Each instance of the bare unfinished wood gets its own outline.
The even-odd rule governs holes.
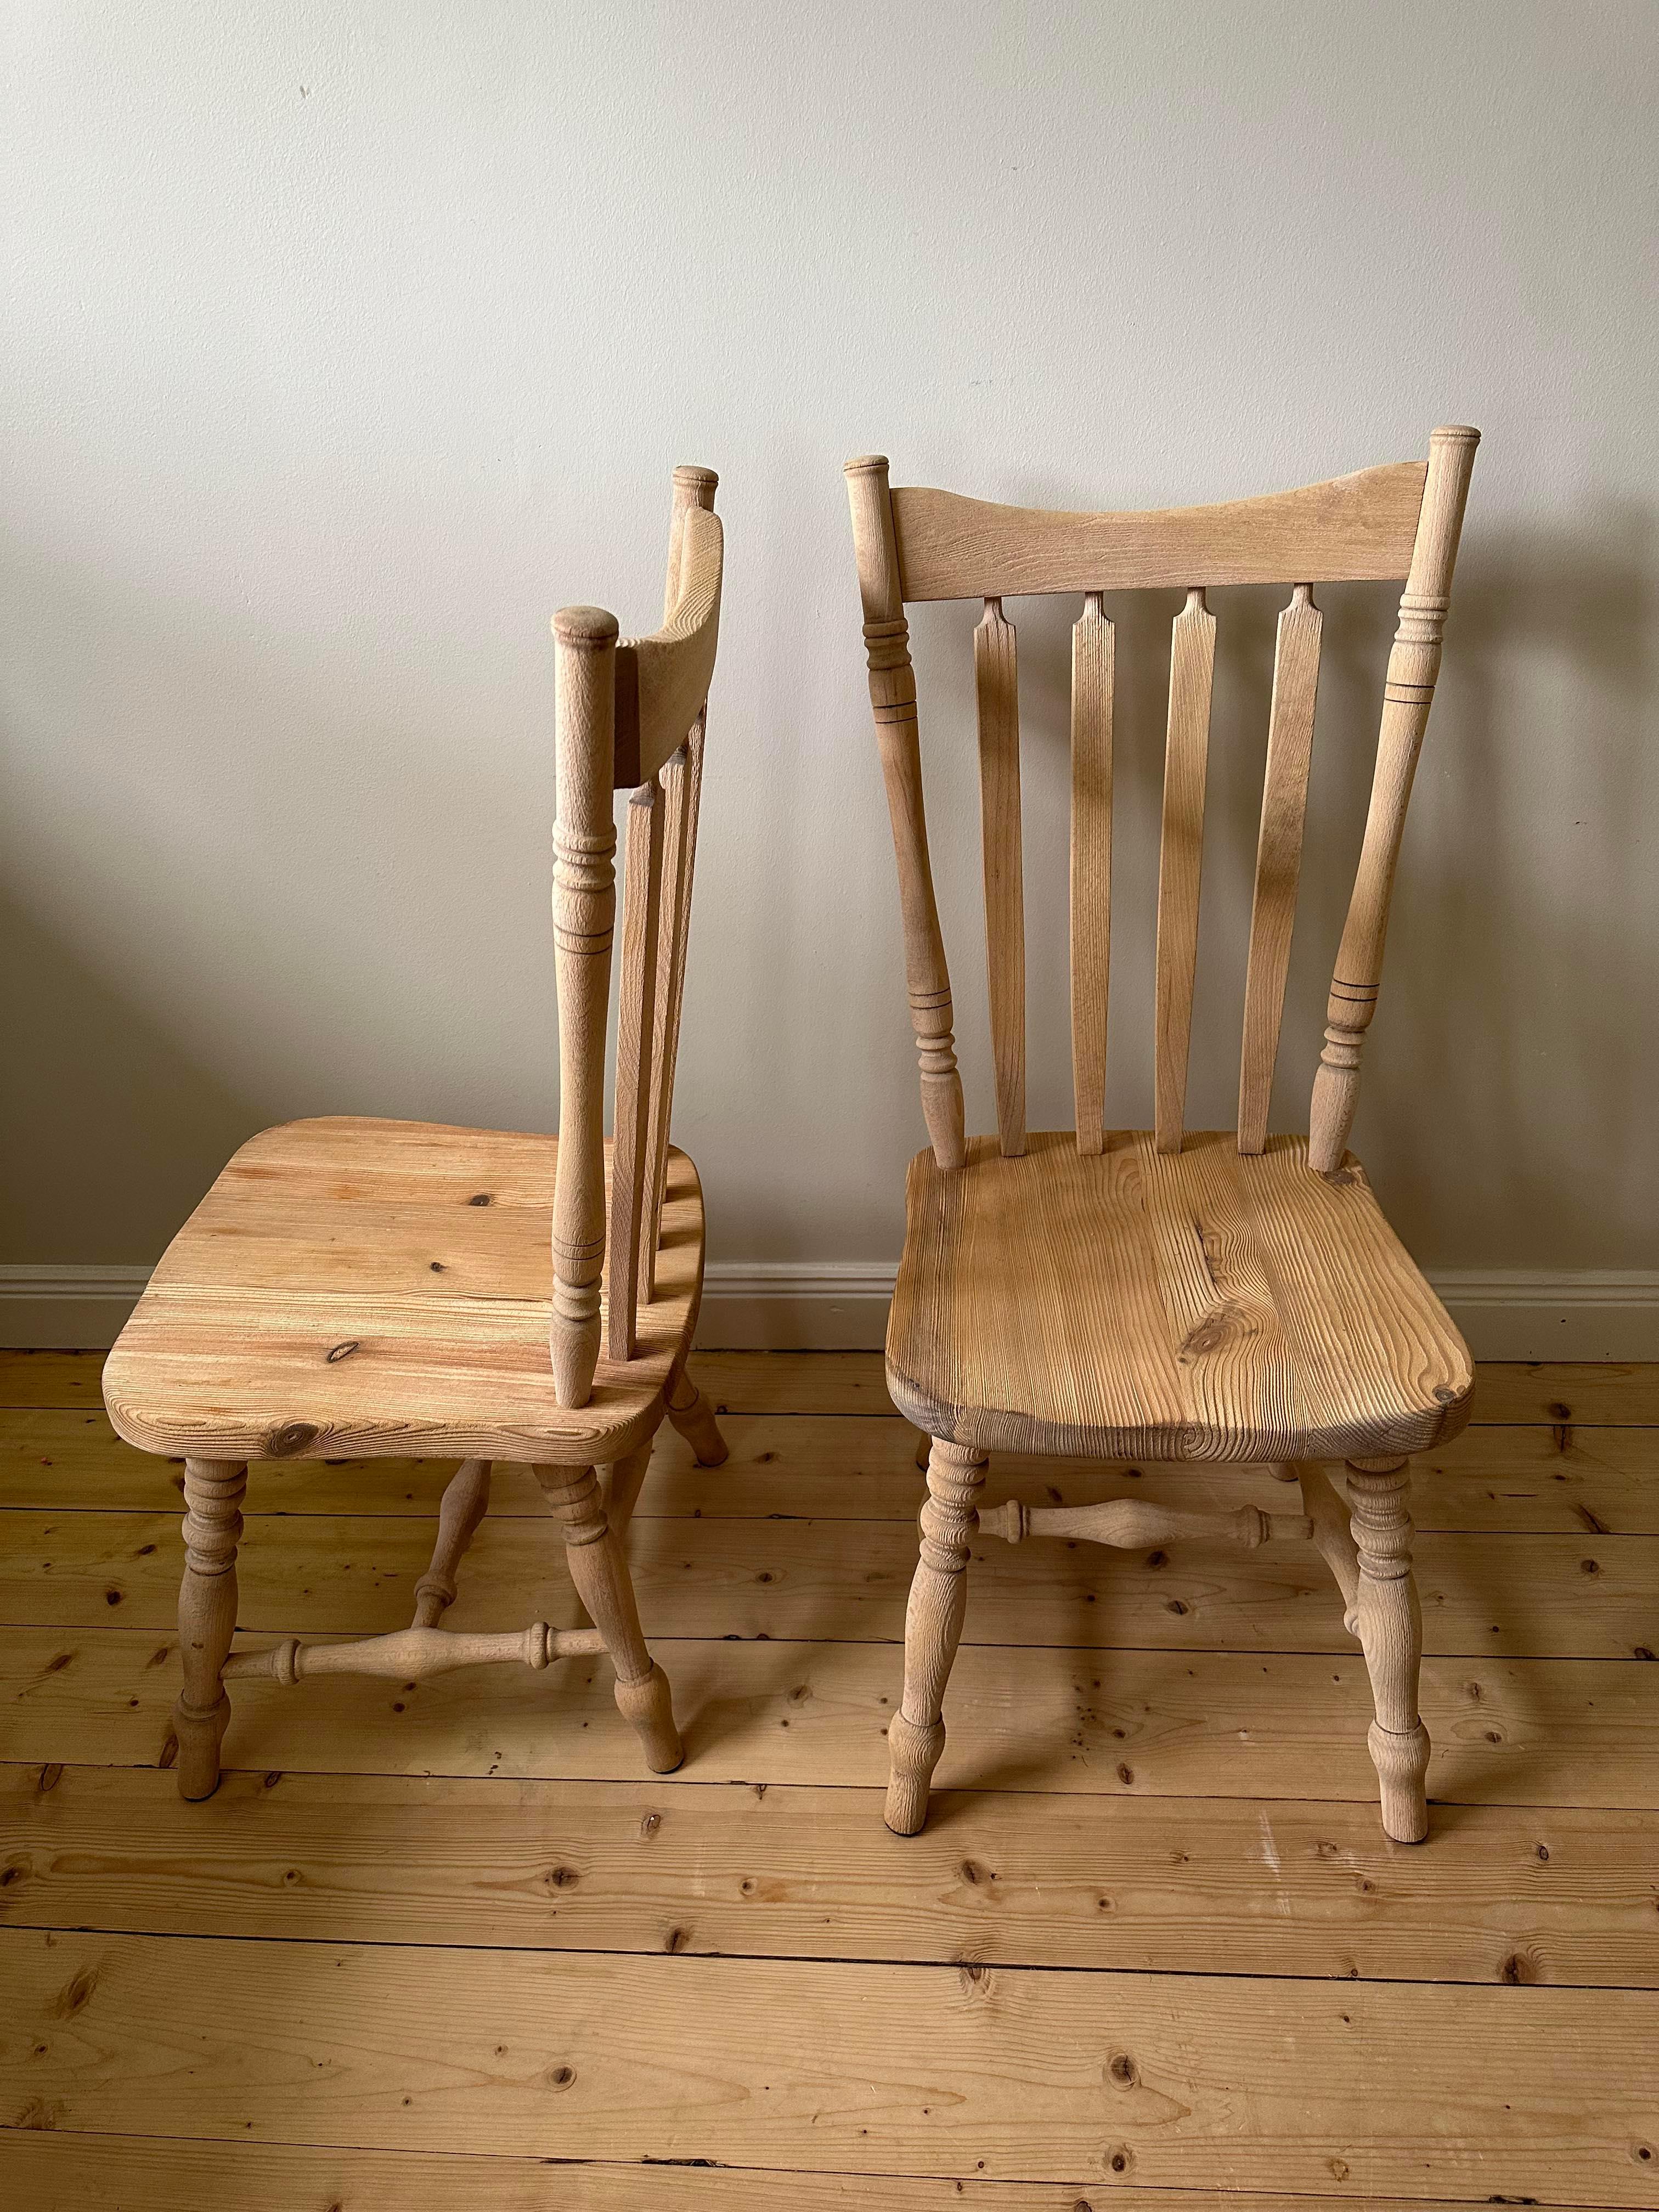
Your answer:
[[[1215,629],[1201,589],[1193,589],[1173,628],[1159,866],[1156,963],[1156,1116],[1158,1148],[1163,1152],[1181,1151],[1196,961]]]
[[[145,1451],[220,1459],[487,1457],[501,1465],[568,1456],[579,1464],[617,1459],[655,1432],[668,1378],[683,1363],[699,1296],[703,1248],[702,1199],[691,1162],[672,1150],[658,1298],[641,1316],[639,1356],[624,1365],[602,1359],[589,1402],[574,1409],[560,1405],[546,1351],[551,1278],[546,1237],[560,1146],[550,1136],[333,1117],[282,1125],[252,1139],[234,1157],[165,1255],[103,1370],[107,1409],[118,1433]]]
[[[1297,902],[1316,700],[1322,618],[1306,585],[1299,584],[1279,620],[1272,702],[1248,962],[1240,1088],[1238,1141],[1241,1152],[1260,1153],[1265,1147]]]
[[[711,508],[693,502],[680,507],[677,486],[678,535],[675,606],[657,634],[619,644],[617,659],[617,722],[612,773],[616,787],[628,787],[652,780],[680,746],[707,700],[717,650],[723,560],[722,526]]]
[[[641,1261],[651,1165],[648,1157],[648,1129],[653,1080],[654,995],[658,986],[663,865],[663,799],[655,782],[647,782],[635,793],[628,808],[623,942],[616,1082],[616,1132],[611,1159],[611,1220],[605,1267],[605,1351],[613,1363],[631,1361],[638,1350],[637,1323]]]
[[[521,1632],[470,1633],[433,1627],[413,1627],[382,1636],[330,1643],[306,1644],[291,1638],[264,1651],[240,1651],[225,1662],[225,1679],[264,1677],[286,1686],[313,1676],[352,1674],[415,1681],[473,1665],[518,1662],[539,1672],[555,1658],[592,1655],[606,1648],[597,1629],[553,1630],[546,1621],[537,1621]]]
[[[929,1498],[921,1512],[920,1554],[907,1610],[903,1700],[888,1730],[891,1767],[884,1815],[887,1826],[900,1836],[916,1833],[926,1820],[931,1778],[945,1746],[941,1705],[964,1622],[969,1540],[976,1524],[975,1501],[985,1480],[986,1455],[937,1437],[933,1444],[928,1471]]]
[[[546,1621],[501,1634],[451,1635],[436,1625],[457,1594],[456,1569],[488,1507],[490,1461],[529,1465],[563,1517],[579,1591],[598,1591],[598,1626],[617,1666],[619,1701],[659,1768],[680,1757],[665,1682],[644,1650],[621,1544],[607,1528],[593,1464],[632,1468],[666,1414],[669,1388],[682,1374],[702,1286],[702,1218],[695,1170],[667,1145],[696,821],[701,723],[716,652],[723,556],[711,471],[682,468],[675,477],[663,627],[620,646],[615,617],[587,605],[556,615],[557,791],[553,900],[560,1050],[559,1138],[366,1120],[326,1119],[268,1129],[237,1152],[164,1255],[103,1371],[111,1422],[127,1442],[189,1462],[181,1633],[186,1680],[176,1720],[180,1790],[196,1797],[214,1788],[227,1712],[221,1672],[236,1624],[235,1545],[245,1462],[352,1456],[461,1458],[407,1631],[328,1650],[289,1640],[262,1661],[239,1655],[237,1674],[264,1666],[284,1683],[307,1674],[407,1668],[412,1679],[517,1655],[540,1667],[561,1647]],[[615,913],[613,797],[619,779],[641,787],[630,805],[614,1146],[605,1142],[606,1044]],[[673,792],[673,875],[664,908],[664,823]]]
[[[1032,1506],[1012,1498],[978,1513],[978,1531],[1015,1545],[1030,1535],[1083,1540],[1128,1549],[1189,1539],[1221,1540],[1251,1550],[1267,1543],[1310,1540],[1314,1528],[1308,1515],[1272,1515],[1250,1504],[1226,1514],[1196,1511],[1139,1500],[1117,1500],[1071,1508]]]
[[[1314,1548],[1279,1541],[1270,1554],[1240,1555],[1244,1514],[1284,1522],[1285,1492],[1228,1466],[1209,1468],[1209,1506],[1196,1482],[1178,1485],[1152,1465],[1115,1486],[1122,1495],[1086,1502],[1048,1505],[1051,1486],[1029,1479],[1018,1504],[1064,1540],[1009,1551],[999,1541],[1009,1508],[991,1509],[972,1547],[975,1594],[969,1640],[1048,1646],[1351,1652],[1350,1637]],[[915,1517],[819,1523],[782,1510],[756,1519],[702,1510],[680,1490],[680,1517],[662,1517],[659,1479],[653,1480],[631,1534],[629,1567],[643,1618],[657,1638],[714,1632],[784,1641],[821,1635],[890,1642],[901,1636],[915,1555]],[[1426,1648],[1436,1653],[1630,1660],[1659,1646],[1659,1538],[1540,1534],[1498,1544],[1484,1534],[1419,1535],[1415,1566],[1428,1611]],[[408,1621],[408,1590],[425,1557],[427,1529],[410,1518],[274,1516],[252,1522],[240,1557],[240,1625],[263,1636],[394,1632]],[[0,1621],[72,1626],[97,1619],[169,1636],[177,1600],[167,1516],[18,1514],[1,1525]],[[448,1623],[468,1630],[543,1617],[559,1628],[580,1625],[557,1536],[543,1508],[540,1523],[491,1517],[470,1553],[459,1610]],[[1093,1516],[1143,1534],[1130,1552],[1103,1556],[1081,1540]],[[1161,1520],[1186,1532],[1178,1547],[1154,1532]],[[1042,1523],[1050,1513],[1079,1516],[1080,1530]],[[998,1455],[997,1481],[1007,1480],[1012,1458]]]
[[[1357,1162],[1330,1180],[1309,1174],[1305,1139],[1274,1136],[1261,1156],[1240,1155],[1231,1132],[1192,1134],[1180,1154],[1161,1155],[1152,1133],[1114,1133],[1103,1156],[1082,1158],[1068,1133],[1032,1133],[1024,1160],[1001,1160],[987,1138],[972,1140],[965,1170],[945,1175],[927,1153],[911,1163],[906,1238],[890,1322],[886,1372],[895,1403],[917,1426],[983,1450],[1048,1452],[1108,1460],[1323,1460],[1428,1449],[1455,1434],[1465,1419],[1474,1377],[1462,1341],[1390,1230]]]
[[[1312,1093],[1310,1162],[1316,1173],[1329,1174],[1340,1170],[1358,1101],[1359,1061],[1364,1036],[1376,1009],[1391,896],[1407,804],[1437,677],[1451,582],[1479,432],[1452,426],[1433,432],[1421,513],[1389,668],[1371,799],[1360,860],[1328,1004],[1326,1041]]]
[[[230,1712],[222,1674],[236,1628],[238,1588],[234,1565],[242,1525],[240,1505],[246,1489],[246,1468],[240,1463],[193,1458],[185,1462],[185,1571],[178,1603],[179,1642],[184,1681],[172,1715],[179,1748],[179,1786],[181,1796],[193,1801],[210,1796],[218,1784],[220,1748]]]
[[[1431,1747],[1418,1708],[1423,1625],[1412,1567],[1412,1524],[1407,1505],[1410,1484],[1409,1466],[1402,1460],[1350,1461],[1347,1479],[1358,1571],[1356,1623],[1372,1684],[1376,1716],[1368,1739],[1381,1784],[1384,1832],[1400,1843],[1419,1843],[1428,1833],[1425,1784]]]
[[[954,2177],[967,2165],[991,2178],[1106,2185],[1115,2154],[1141,2185],[1320,2190],[1339,2157],[1362,2198],[1381,2191],[1468,2194],[1469,2177],[1501,2195],[1650,2206],[1651,2179],[1632,2150],[1653,2110],[1644,1992],[1482,1987],[1308,1980],[1292,2011],[1270,2015],[1277,1985],[1246,1977],[984,1972],[965,1983],[962,1967],[679,1959],[665,1977],[658,1960],[451,1949],[433,1959],[401,1946],[335,1947],[12,1930],[0,1936],[16,2028],[0,2050],[0,2093],[13,2112],[38,2099],[64,2127],[222,2141],[266,2137],[560,2158],[704,2159],[725,2165]],[[895,2063],[893,2020],[909,2021],[915,2058]],[[296,2095],[298,2081],[321,2079],[326,2096]]]
[[[1419,1531],[1659,1535],[1659,1437],[1644,1427],[1486,1425],[1478,1421],[1418,1460],[1414,1515]],[[819,1413],[737,1413],[719,1425],[730,1437],[730,1458],[720,1483],[704,1486],[690,1445],[659,1430],[654,1474],[641,1510],[653,1517],[772,1517],[913,1522],[926,1488],[912,1468],[916,1431],[886,1404],[888,1414],[849,1420]],[[159,1463],[117,1438],[103,1413],[63,1408],[0,1410],[0,1510],[150,1512],[183,1486],[182,1464]],[[277,1462],[251,1468],[246,1516],[340,1515],[418,1519],[437,1512],[451,1468],[445,1462],[391,1459]],[[1214,1510],[1246,1499],[1273,1510],[1282,1503],[1266,1468],[1166,1463],[1152,1474],[1117,1462],[1008,1454],[997,1460],[997,1479],[1049,1504],[1092,1503],[1155,1487],[1163,1502]],[[832,1367],[837,1355],[699,1354],[698,1372],[732,1374],[737,1358],[750,1359],[763,1379],[741,1397],[770,1398],[814,1356]],[[545,1507],[526,1468],[502,1467],[492,1482],[491,1522],[543,1518]],[[835,1395],[837,1369],[817,1393],[804,1379],[800,1396]],[[1478,1365],[1474,1405],[1479,1414],[1488,1367]],[[766,1376],[774,1360],[785,1369],[781,1382]],[[880,1379],[880,1354],[865,1355]]]
[[[988,994],[998,1122],[1003,1155],[1017,1156],[1024,1150],[1025,1045],[1025,974],[1016,632],[996,600],[988,600],[975,639]]]
[[[918,1054],[923,1114],[936,1158],[943,1169],[958,1166],[963,1158],[964,1124],[962,1087],[955,1055],[951,988],[931,873],[918,743],[915,686],[904,618],[886,458],[875,455],[848,463],[846,471],[861,596],[870,694],[892,828],[899,883],[908,1001]]]
[[[167,1934],[719,1956],[821,1957],[828,1928],[842,1958],[1183,1972],[1194,1965],[1238,1974],[1659,1988],[1659,1916],[1650,1908],[1651,1817],[1646,1811],[1463,1806],[1407,1870],[1365,1804],[1062,1796],[1030,1787],[940,1794],[947,1819],[902,1844],[887,1841],[873,1792],[774,1784],[761,1791],[714,1784],[515,1782],[388,1776],[227,1773],[216,1806],[210,1873],[204,1873],[200,1821],[158,1771],[66,1765],[44,1791],[36,1769],[0,1768],[0,1917],[9,1925]],[[1274,1910],[1261,1909],[1263,1873],[1272,1875]]]
[[[638,1731],[647,1763],[653,1772],[668,1773],[681,1765],[684,1752],[674,1721],[667,1679],[652,1660],[644,1643],[623,1547],[608,1525],[605,1504],[593,1469],[538,1466],[532,1470],[562,1527],[572,1580],[616,1669],[615,1695],[618,1709]]]
[[[655,1293],[657,1255],[659,1245],[689,927],[695,841],[696,780],[690,738],[666,763],[658,777],[662,808],[662,853],[656,969],[652,996],[651,1075],[646,1138],[646,1210],[641,1231],[637,1275],[639,1301],[648,1304]],[[701,756],[701,723],[693,730]]]
[[[489,1507],[491,1482],[490,1462],[471,1458],[462,1464],[445,1490],[441,1504],[439,1530],[428,1568],[415,1586],[416,1608],[412,1626],[418,1629],[435,1627],[456,1595],[458,1567]]]
[[[1066,513],[1002,506],[928,488],[896,489],[891,495],[898,564],[906,602],[1128,589],[1402,578],[1411,562],[1425,473],[1422,461],[1370,469],[1293,491],[1207,506],[1126,514]]]
[[[1200,1649],[1033,1650],[963,1641],[954,1667],[951,1740],[939,1777],[943,1788],[1027,1786],[1036,1770],[1046,1790],[1060,1795],[1376,1802],[1377,1778],[1364,1742],[1373,1698],[1361,1655],[1215,1652]],[[365,1679],[343,1678],[307,1698],[258,1680],[239,1684],[225,1764],[258,1772],[334,1772],[623,1780],[638,1773],[637,1747],[614,1724],[613,1672],[607,1660],[573,1660],[562,1669],[557,1694],[526,1668],[502,1668],[490,1680],[486,1729],[475,1676],[438,1677],[410,1699]],[[1419,1710],[1437,1746],[1431,1779],[1436,1803],[1650,1808],[1659,1796],[1659,1668],[1637,1662],[1425,1656]],[[697,1781],[878,1787],[888,1775],[887,1734],[897,1693],[890,1643],[750,1641],[659,1639],[687,1715]],[[171,1766],[178,1753],[171,1721],[173,1638],[150,1631],[0,1627],[0,1762],[28,1762],[46,1788],[67,1741],[82,1759],[103,1765]],[[1018,1561],[1023,1553],[987,1546],[993,1557]]]
[[[1072,799],[1069,899],[1073,1089],[1079,1151],[1093,1155],[1103,1149],[1109,973],[1115,645],[1112,623],[1105,617],[1101,594],[1091,592],[1073,631],[1071,715]]]
[[[1313,1539],[1336,1580],[1344,1604],[1344,1627],[1352,1634],[1358,1633],[1359,1567],[1348,1509],[1337,1494],[1324,1468],[1306,1463],[1294,1469],[1313,1531]]]
[[[728,1448],[712,1409],[683,1370],[672,1383],[667,1395],[667,1415],[674,1429],[690,1443],[698,1465],[710,1468],[723,1464],[729,1455]]]

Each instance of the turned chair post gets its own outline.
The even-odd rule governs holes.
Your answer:
[[[238,1598],[235,1560],[243,1524],[240,1509],[247,1482],[245,1463],[186,1459],[184,1482],[185,1509],[183,1523],[185,1561],[179,1601],[179,1632],[184,1683],[173,1711],[179,1792],[189,1800],[207,1798],[219,1781],[221,1746],[230,1711],[222,1674],[235,1632]]]
[[[862,603],[870,695],[890,811],[899,880],[908,1000],[919,1061],[924,1118],[937,1159],[943,1168],[960,1167],[965,1157],[963,1098],[955,1054],[951,988],[929,860],[918,738],[915,683],[908,648],[885,457],[872,456],[849,462],[846,467]]]
[[[1360,1061],[1366,1032],[1375,1014],[1393,886],[1408,801],[1438,674],[1449,592],[1479,433],[1472,428],[1447,426],[1433,432],[1416,538],[1389,664],[1371,798],[1360,860],[1329,992],[1324,1047],[1315,1079],[1310,1110],[1310,1164],[1316,1172],[1333,1173],[1340,1167],[1358,1103]]]

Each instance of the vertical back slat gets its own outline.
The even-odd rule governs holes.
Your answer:
[[[1099,1154],[1103,1148],[1104,1097],[1109,967],[1115,647],[1113,623],[1105,617],[1101,594],[1091,593],[1073,632],[1071,726],[1072,789],[1070,861],[1070,929],[1073,1064],[1077,1141],[1080,1154]]]
[[[701,715],[684,745],[660,773],[664,806],[663,883],[659,927],[652,1090],[647,1149],[647,1202],[639,1260],[640,1297],[647,1304],[654,1297],[656,1261],[665,1194],[667,1162],[689,936],[704,721]]]
[[[1274,1068],[1279,1038],[1301,864],[1319,669],[1322,618],[1308,585],[1299,585],[1279,617],[1246,983],[1238,1115],[1238,1151],[1257,1155],[1265,1149]]]
[[[1025,1152],[1025,981],[1016,632],[1003,616],[1000,599],[986,599],[983,617],[975,633],[989,1011],[1000,1151],[1005,1157],[1019,1156]]]
[[[1201,588],[1194,588],[1173,627],[1170,699],[1161,837],[1156,949],[1156,1144],[1160,1152],[1179,1152],[1182,1139],[1198,934],[1203,828],[1216,624]]]
[[[626,1362],[635,1354],[641,1239],[647,1186],[647,1136],[649,1117],[662,878],[664,801],[654,781],[634,793],[627,814],[622,960],[610,1225],[605,1274],[606,1303],[605,1352],[612,1362]]]

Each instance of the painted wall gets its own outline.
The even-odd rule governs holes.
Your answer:
[[[636,630],[656,622],[671,464],[717,466],[730,557],[677,1131],[704,1169],[716,1262],[890,1261],[899,1248],[902,1163],[921,1141],[884,813],[867,714],[841,462],[876,447],[908,479],[1030,503],[1135,507],[1243,495],[1419,453],[1438,420],[1484,428],[1441,690],[1419,781],[1356,1143],[1419,1258],[1445,1269],[1650,1269],[1659,1205],[1656,668],[1659,423],[1653,272],[1659,12],[1648,0],[1401,4],[640,6],[16,2],[5,186],[11,252],[5,660],[6,1260],[88,1266],[151,1261],[234,1142],[270,1120],[333,1109],[544,1127],[557,1110],[550,927],[553,606],[598,599]],[[1216,593],[1220,638],[1193,1125],[1231,1120],[1275,595]],[[1329,592],[1312,826],[1276,1117],[1300,1126],[1364,805],[1392,595]],[[1157,782],[1172,595],[1117,605],[1122,714],[1111,1115],[1148,1119]],[[1022,623],[1034,1127],[1069,1120],[1064,951],[1066,635],[1074,608],[1029,605]],[[915,627],[937,855],[973,1123],[991,1126],[976,875],[969,608],[920,611]]]

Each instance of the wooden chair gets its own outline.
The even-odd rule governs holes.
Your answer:
[[[1408,793],[1431,699],[1477,432],[1437,429],[1428,457],[1273,496],[1184,510],[1114,515],[1024,511],[924,489],[891,490],[883,457],[848,465],[871,693],[896,848],[908,991],[930,1146],[908,1170],[906,1240],[887,1334],[887,1381],[896,1404],[932,1437],[920,1557],[908,1607],[902,1708],[891,1724],[887,1824],[901,1834],[920,1830],[945,1738],[941,1703],[963,1625],[970,1538],[1047,1534],[1136,1547],[1217,1528],[1243,1543],[1310,1536],[1331,1566],[1369,1668],[1376,1717],[1370,1735],[1387,1833],[1402,1842],[1425,1836],[1428,1738],[1417,1710],[1421,1625],[1412,1569],[1407,1462],[1467,1422],[1474,1373],[1461,1337],[1383,1219],[1359,1163],[1346,1151]],[[1308,1137],[1267,1133],[1299,869],[1320,647],[1315,583],[1406,579],[1388,672],[1370,816],[1330,995]],[[1245,997],[1237,1133],[1183,1132],[1215,625],[1207,586],[1293,583],[1279,628]],[[1174,586],[1187,592],[1174,625],[1156,937],[1156,1129],[1103,1129],[1111,845],[1114,640],[1104,592]],[[1026,1133],[1024,970],[1016,640],[1005,596],[1079,593],[1072,661],[1071,988],[1075,1133]],[[975,641],[990,1015],[999,1136],[966,1139],[950,986],[930,871],[905,603],[982,598]],[[976,1507],[990,1451],[1002,1449],[1111,1460],[1266,1462],[1301,1485],[1303,1515],[1204,1516],[1124,1501],[1080,1508]],[[1346,1462],[1346,1509],[1323,1464]]]
[[[687,945],[707,693],[715,657],[723,559],[711,471],[676,470],[664,629],[623,644],[610,613],[576,606],[556,616],[558,721],[554,912],[562,1079],[558,1137],[370,1119],[320,1118],[267,1129],[236,1153],[163,1257],[104,1370],[104,1395],[113,1426],[136,1447],[185,1459],[185,1571],[179,1608],[184,1686],[174,1710],[180,1793],[202,1799],[217,1785],[230,1679],[357,1673],[413,1680],[465,1665],[609,1652],[619,1708],[638,1729],[650,1768],[671,1771],[683,1758],[667,1682],[643,1642],[622,1539],[664,1413],[708,1465],[727,1456],[714,1419],[684,1372],[703,1279],[703,1206],[693,1163],[668,1142]],[[463,1458],[442,1498],[437,1540],[406,1631],[351,1642],[298,1643],[230,1656],[237,1610],[235,1563],[248,1461],[345,1456]],[[441,1629],[459,1562],[487,1510],[492,1462],[528,1462],[563,1532],[573,1583],[594,1626],[467,1635]],[[615,903],[613,790],[629,788],[614,1143],[604,1139],[605,1049]]]

